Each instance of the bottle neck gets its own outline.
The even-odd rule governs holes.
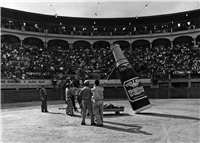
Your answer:
[[[123,58],[116,61],[116,66],[118,67],[123,64],[129,63],[126,58]]]
[[[121,64],[128,63],[128,61],[125,57],[122,51],[121,50],[119,45],[117,44],[115,44],[110,47],[110,48],[114,56],[116,63],[116,65],[117,67],[121,65]]]

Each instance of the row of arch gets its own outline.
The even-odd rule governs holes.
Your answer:
[[[121,48],[129,48],[130,46],[133,47],[146,46],[148,47],[160,45],[165,45],[169,46],[173,44],[185,42],[193,42],[194,44],[194,45],[198,43],[196,42],[200,42],[200,36],[199,34],[195,40],[192,37],[188,36],[182,36],[175,38],[173,42],[166,38],[160,38],[156,39],[151,43],[147,40],[141,39],[143,40],[137,40],[132,43],[127,42],[129,41],[123,40],[117,40],[114,42],[112,43],[116,43],[120,44]],[[70,44],[73,46],[71,47],[91,47],[91,44],[93,48],[104,47],[109,47],[111,43],[109,41],[103,40],[99,40],[95,42],[92,44],[89,42],[85,40],[78,40],[73,43],[69,43],[67,41],[59,39],[53,39],[48,41],[46,46],[57,46],[68,47],[69,49]],[[23,44],[34,45],[42,47],[45,45],[43,41],[41,39],[33,37],[28,37],[21,41],[19,37],[11,35],[8,35],[4,34],[6,35],[1,35],[1,42],[17,42]]]

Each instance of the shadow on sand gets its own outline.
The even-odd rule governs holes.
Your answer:
[[[186,119],[195,120],[200,121],[200,118],[190,117],[190,116],[176,115],[169,114],[157,113],[136,113],[139,115],[145,115],[149,116],[162,117],[171,118]]]
[[[118,115],[114,113],[104,113],[103,116],[105,118],[114,118],[126,116],[132,116],[130,114],[126,113],[121,113]]]
[[[143,127],[136,124],[127,124],[112,122],[108,121],[104,121],[104,123],[112,124],[113,125],[117,125],[115,126],[110,126],[106,124],[106,125],[104,124],[103,128],[105,128],[118,131],[132,133],[140,134],[149,135],[153,135],[149,133],[141,130],[142,128]],[[123,127],[118,127],[116,126],[125,126]]]
[[[66,113],[53,112],[49,112],[47,113],[51,114],[64,115],[69,116],[71,115],[64,114]],[[78,114],[78,116],[75,112],[75,116],[71,116],[72,117],[77,117],[81,118],[81,115]]]
[[[47,113],[52,114],[57,114],[66,115],[64,113],[54,112],[50,112],[50,111]]]

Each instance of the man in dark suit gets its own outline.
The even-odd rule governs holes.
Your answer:
[[[47,107],[47,92],[45,88],[45,84],[44,86],[43,84],[40,90],[40,98],[42,102],[41,107],[41,112],[48,112]]]

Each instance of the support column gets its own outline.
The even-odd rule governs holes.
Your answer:
[[[44,47],[47,48],[47,42],[44,42]]]
[[[169,84],[168,91],[168,98],[171,98],[171,90],[172,86],[171,81],[171,73],[169,73],[168,76],[168,86]]]
[[[73,44],[71,43],[69,43],[69,49],[72,49],[73,48]]]
[[[188,80],[188,87],[191,88],[191,73],[189,71]]]
[[[188,77],[188,84],[187,93],[187,97],[190,98],[191,85],[191,72],[189,72]]]
[[[20,40],[20,45],[22,48],[23,44],[23,40]]]
[[[150,42],[150,49],[152,49],[152,42]]]
[[[48,29],[44,29],[44,34],[48,34]]]
[[[194,38],[194,47],[196,47],[196,38]]]
[[[48,29],[44,29],[44,45],[43,45],[46,49],[48,47],[47,40]]]
[[[169,41],[171,42],[171,50],[173,47],[173,41]]]
[[[130,50],[129,50],[131,53],[132,49],[132,43],[128,43],[130,44]]]
[[[93,44],[91,44],[91,49],[93,49]]]
[[[172,87],[171,80],[171,73],[169,73],[168,75],[168,79],[169,83],[168,81],[169,87],[170,89]]]

